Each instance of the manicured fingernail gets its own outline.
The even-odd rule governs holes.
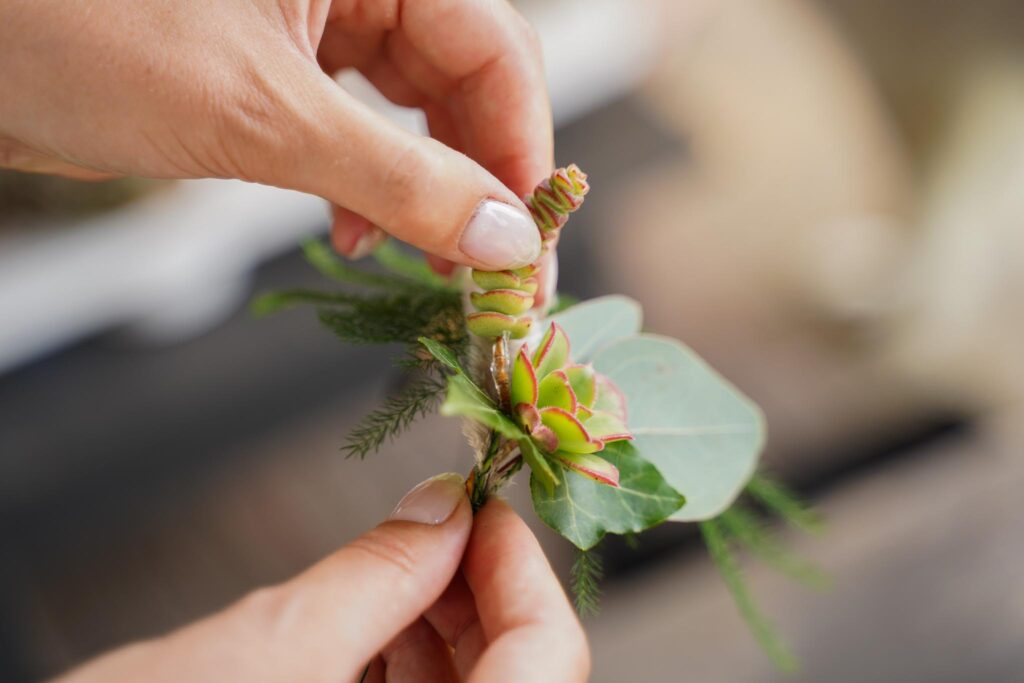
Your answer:
[[[460,250],[469,257],[497,270],[521,267],[530,264],[540,256],[541,242],[539,231],[529,214],[504,203],[493,200],[485,200],[479,204],[463,233],[459,245]]]
[[[402,498],[389,517],[393,521],[408,521],[431,525],[441,524],[449,518],[459,503],[466,495],[465,483],[460,475],[453,473],[446,473],[431,478],[418,485]]]
[[[352,248],[347,255],[348,259],[356,260],[360,259],[370,254],[387,239],[387,234],[378,227],[372,225],[369,230],[363,233],[356,241]]]

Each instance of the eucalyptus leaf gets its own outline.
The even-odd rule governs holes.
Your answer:
[[[633,443],[641,455],[655,465],[670,485],[687,496],[687,504],[672,516],[673,521],[693,521],[713,518],[729,507],[753,475],[765,437],[764,422],[759,408],[712,369],[691,350],[676,340],[652,335],[641,335],[616,342],[599,352],[593,360],[596,370],[610,378],[626,396],[628,413],[627,426],[635,439]]]
[[[540,519],[583,551],[597,544],[606,533],[630,533],[639,532],[663,522],[684,504],[685,498],[671,487],[652,464],[643,459],[629,443],[618,442],[610,445],[600,453],[602,457],[619,469],[619,486],[615,487],[601,483],[577,473],[559,464],[554,465],[561,480],[550,494],[535,472],[531,478],[531,490],[534,508]]]
[[[441,414],[447,416],[460,416],[469,418],[479,422],[508,438],[518,440],[527,438],[521,429],[510,419],[497,409],[487,395],[464,374],[456,374],[449,377],[447,395],[440,409]]]
[[[571,353],[573,361],[579,363],[588,362],[602,348],[618,340],[636,335],[640,332],[642,323],[642,308],[635,300],[619,295],[611,295],[589,300],[566,309],[549,317],[540,328],[546,330],[550,322],[556,322],[563,328],[571,342]]]

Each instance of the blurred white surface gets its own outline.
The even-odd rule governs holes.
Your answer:
[[[239,285],[257,262],[291,247],[305,235],[325,224],[325,209],[321,200],[312,196],[238,181],[200,180],[182,182],[116,211],[72,224],[43,227],[0,244],[0,368],[0,372],[82,336],[113,326],[148,320],[153,332],[172,338],[198,331],[244,295]]]

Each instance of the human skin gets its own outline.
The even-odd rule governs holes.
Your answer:
[[[368,683],[437,683],[455,681],[478,683],[573,683],[587,680],[590,656],[582,629],[534,536],[518,516],[501,500],[492,500],[473,517],[461,478],[445,474],[414,489],[387,521],[288,582],[259,590],[223,611],[161,638],[125,646],[69,672],[56,683],[117,683],[130,681],[283,683],[357,681],[369,661]]]
[[[157,178],[235,178],[304,191],[333,202],[332,242],[339,251],[354,258],[370,252],[387,233],[423,249],[441,271],[454,262],[490,270],[527,264],[539,255],[540,242],[520,198],[552,170],[552,130],[538,41],[530,26],[503,0],[137,0],[0,0],[0,166],[86,178],[132,175]],[[393,102],[424,109],[432,137],[421,137],[402,130],[355,101],[328,76],[345,67],[356,68]]]

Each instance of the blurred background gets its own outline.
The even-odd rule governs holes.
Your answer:
[[[771,432],[765,466],[814,502],[829,524],[824,536],[784,538],[834,577],[824,594],[793,584],[756,562],[745,566],[755,594],[803,663],[799,675],[780,675],[756,645],[692,529],[673,524],[641,536],[637,549],[607,543],[604,612],[587,623],[595,659],[594,681],[1010,681],[1024,672],[1024,459],[1024,47],[1024,5],[1016,1],[850,0],[525,0],[518,3],[543,35],[556,118],[558,164],[576,162],[590,174],[593,190],[562,242],[562,290],[583,297],[621,291],[644,302],[649,329],[684,339],[765,408]],[[284,579],[380,521],[406,489],[434,472],[469,469],[470,455],[455,423],[432,417],[367,462],[347,461],[338,451],[347,430],[401,381],[384,349],[344,348],[303,309],[253,321],[243,307],[253,291],[323,283],[297,254],[298,242],[327,229],[327,211],[319,199],[241,183],[124,181],[94,185],[1,173],[0,201],[0,681],[35,681],[125,641],[158,634],[222,607],[256,586]],[[564,576],[570,555],[565,544],[535,521],[522,484],[510,492]],[[421,125],[415,112],[392,111],[351,74],[343,82],[409,126]]]

